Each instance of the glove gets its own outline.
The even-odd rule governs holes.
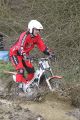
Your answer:
[[[31,60],[32,58],[32,57],[28,55],[28,57],[24,51],[23,56],[24,60]]]
[[[19,50],[19,54],[22,56],[25,52],[22,46]]]
[[[24,60],[27,60],[27,56],[25,52],[23,52],[23,55],[22,53]]]
[[[56,57],[54,52],[52,53],[50,53],[49,58],[50,59],[54,61],[55,63]]]

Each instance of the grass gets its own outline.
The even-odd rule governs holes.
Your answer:
[[[14,71],[14,69],[11,64],[10,62],[6,62],[0,61],[0,79],[9,79],[7,78],[11,75],[9,74],[4,73],[4,69],[6,71]]]

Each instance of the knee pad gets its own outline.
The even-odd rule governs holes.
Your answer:
[[[20,69],[18,69],[18,74],[24,75],[24,69],[22,68]]]

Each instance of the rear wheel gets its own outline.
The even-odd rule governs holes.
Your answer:
[[[38,87],[36,85],[33,85],[29,86],[26,90],[26,92],[24,92],[27,100],[33,100],[37,97],[38,93]]]

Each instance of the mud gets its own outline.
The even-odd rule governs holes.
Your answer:
[[[3,120],[44,120],[42,116],[38,114],[36,114],[30,110],[28,110],[30,109],[26,107],[26,108],[21,107],[19,104],[20,103],[17,103],[9,101],[4,100],[0,100],[0,119]]]
[[[27,100],[25,94],[21,93],[22,94],[15,94],[16,91],[13,89],[12,88],[11,92],[9,92],[12,86],[12,84],[10,81],[10,86],[6,85],[6,87],[1,83],[2,84],[2,88],[0,88],[0,119],[3,120],[80,120],[80,114],[79,109],[77,109],[71,105],[71,101],[69,97],[62,93],[65,93],[63,92],[59,92],[61,93],[55,92],[52,93],[48,92],[44,92],[44,95],[42,92],[41,95],[36,97],[36,99],[31,100]],[[14,84],[14,86],[13,88],[16,86]],[[7,88],[9,89],[6,89]]]
[[[71,103],[69,99],[66,99],[58,97],[57,94],[52,93],[48,93],[44,98],[45,99],[41,99],[37,101],[27,101],[25,97],[23,97],[17,96],[16,98],[12,98],[12,96],[10,99],[10,96],[1,97],[0,100],[0,119],[3,120],[23,120],[21,119],[26,120],[80,120],[79,117],[80,119],[80,114],[78,110],[72,106],[71,107]]]

